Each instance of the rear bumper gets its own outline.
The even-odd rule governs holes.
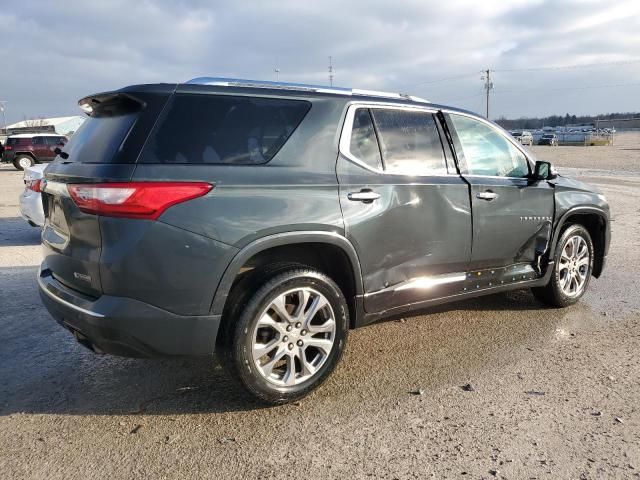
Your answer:
[[[220,315],[198,316],[181,316],[139,301],[129,298],[104,295],[96,299],[85,296],[64,286],[54,278],[44,262],[38,276],[38,283],[41,299],[48,311],[57,322],[72,332],[78,341],[96,352],[131,357],[183,356],[204,355],[213,353],[220,320]]]
[[[21,215],[26,220],[32,222],[38,226],[42,227],[44,223],[44,215],[41,197],[39,193],[27,190],[25,190],[19,197]]]
[[[8,163],[12,162],[15,158],[15,152],[11,151],[4,151],[1,157],[1,161],[4,163]]]

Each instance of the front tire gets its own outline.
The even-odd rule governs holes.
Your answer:
[[[295,267],[279,271],[265,278],[263,284],[248,300],[237,319],[225,319],[235,323],[230,330],[231,340],[227,350],[227,364],[251,394],[270,404],[283,404],[302,398],[323,383],[334,369],[342,355],[346,344],[349,321],[349,313],[344,295],[334,281],[325,274],[306,267]]]
[[[562,233],[558,242],[556,257],[550,281],[545,287],[532,288],[532,292],[537,299],[548,305],[556,307],[566,307],[575,303],[582,297],[587,289],[593,269],[594,247],[589,232],[581,225],[575,224],[567,227]]]
[[[13,160],[13,164],[16,169],[21,171],[25,169],[34,165],[34,159],[28,155],[20,155]]]

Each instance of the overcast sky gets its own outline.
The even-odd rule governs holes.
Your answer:
[[[204,75],[275,80],[274,67],[280,70],[280,80],[327,84],[328,55],[333,57],[336,85],[405,92],[480,112],[485,109],[480,70],[494,68],[491,118],[573,113],[577,114],[640,110],[640,4],[639,0],[593,1],[478,0],[433,2],[424,0],[305,1],[286,0],[255,2],[177,1],[66,0],[62,2],[24,0],[0,9],[0,42],[3,59],[0,74],[0,100],[5,100],[8,122],[43,116],[78,114],[77,101],[81,96],[134,83],[177,82]],[[604,65],[563,69],[540,69],[541,67],[608,63]]]

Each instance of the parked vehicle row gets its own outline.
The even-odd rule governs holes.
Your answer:
[[[548,162],[538,161],[502,128],[472,113],[407,96],[348,89],[200,77],[184,84],[139,85],[85,97],[79,104],[91,114],[47,170],[41,187],[45,216],[43,234],[44,258],[37,278],[41,297],[52,316],[84,345],[98,353],[137,356],[219,355],[250,393],[269,403],[283,403],[302,397],[320,385],[336,366],[345,348],[348,330],[391,316],[437,304],[518,288],[530,288],[542,302],[560,308],[577,302],[604,267],[610,236],[608,204],[603,196],[588,185],[556,174]]]
[[[56,157],[55,149],[64,147],[68,139],[64,136],[56,134],[17,134],[8,136],[1,157],[2,162],[8,163],[12,163],[17,170],[22,170],[35,164],[52,161]]]

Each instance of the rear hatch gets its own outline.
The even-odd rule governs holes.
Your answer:
[[[89,116],[46,170],[42,190],[42,198],[45,215],[42,237],[45,253],[44,264],[54,278],[65,286],[91,297],[98,297],[102,292],[99,269],[101,250],[100,217],[80,210],[69,194],[69,185],[93,183],[126,182],[130,180],[134,170],[137,157],[155,121],[176,85],[151,85],[131,87],[114,92],[98,94],[83,99],[78,103]]]

